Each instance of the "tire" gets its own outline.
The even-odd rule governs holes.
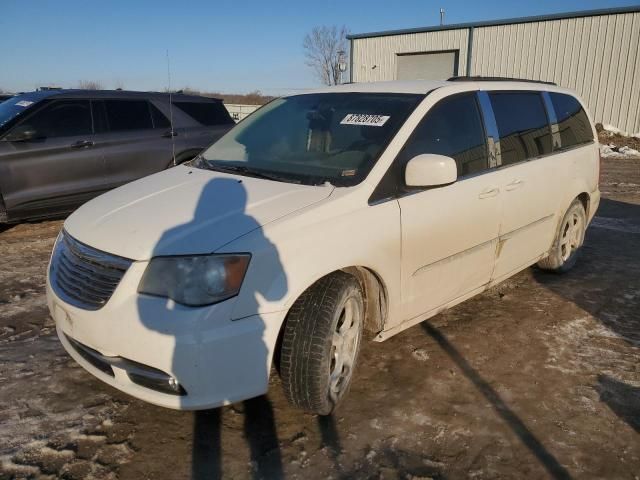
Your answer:
[[[0,224],[2,224],[7,223],[8,219],[8,217],[5,205],[1,193],[0,195]]]
[[[296,300],[287,317],[280,352],[280,372],[286,397],[292,405],[312,413],[323,415],[331,414],[348,392],[357,359],[362,338],[364,318],[364,303],[362,290],[356,278],[343,272],[336,272],[319,280]]]
[[[575,264],[579,255],[581,246],[583,245],[586,228],[586,215],[585,210],[581,202],[576,199],[570,206],[563,218],[551,248],[547,257],[538,262],[538,266],[542,269],[558,273],[564,273],[570,270]]]

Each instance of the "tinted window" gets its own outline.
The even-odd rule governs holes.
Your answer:
[[[88,100],[61,100],[52,102],[41,110],[30,117],[26,118],[21,124],[28,125],[34,129],[38,138],[45,138],[88,135],[92,134],[92,122],[91,117],[90,104]]]
[[[584,110],[576,99],[569,95],[554,93],[549,93],[558,123],[562,149],[574,147],[573,146],[593,141],[593,134],[590,122]]]
[[[208,126],[223,125],[235,123],[222,103],[218,102],[173,102],[173,105],[178,108],[201,124]]]
[[[105,100],[104,103],[108,125],[108,130],[113,131],[140,130],[153,128],[152,118],[147,100]]]
[[[503,165],[515,163],[544,154],[550,153],[552,149],[552,142],[545,108],[541,95],[537,92],[495,92],[489,94],[499,132],[502,161]]]
[[[401,155],[401,161],[405,162],[417,155],[427,153],[445,155],[455,159],[458,167],[458,177],[479,172],[488,168],[488,159],[485,134],[479,110],[474,93],[452,96],[435,105],[427,114],[415,130]]]
[[[27,114],[32,109],[37,108],[37,102],[41,99],[36,97],[28,95],[20,95],[8,99],[0,103],[0,128],[6,126],[10,125],[10,123],[15,122],[19,116]]]
[[[149,103],[149,105],[151,112],[153,123],[154,128],[170,128],[170,121],[153,103]]]
[[[369,93],[321,93],[297,95],[274,100],[246,118],[202,154],[197,167],[271,175],[286,181],[320,184],[328,181],[335,185],[344,186],[357,184],[366,176],[383,151],[424,95]]]

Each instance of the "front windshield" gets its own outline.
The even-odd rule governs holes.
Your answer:
[[[368,173],[383,150],[411,112],[424,96],[411,94],[365,93],[323,93],[292,96],[275,100],[248,117],[205,151],[195,166],[300,183],[313,184],[328,182],[338,186],[349,186],[360,182]]]
[[[0,103],[0,128],[27,110],[37,102],[40,98],[36,95],[25,94],[12,97]]]

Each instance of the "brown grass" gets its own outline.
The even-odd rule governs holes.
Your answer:
[[[258,90],[245,94],[234,94],[214,92],[204,92],[186,87],[181,90],[184,94],[197,95],[222,99],[225,103],[253,105],[262,105],[270,101],[276,97],[264,95]]]
[[[598,139],[600,143],[604,145],[608,145],[612,144],[618,148],[622,147],[627,146],[636,150],[640,150],[640,138],[633,137],[629,137],[607,131],[603,129],[601,124],[596,124],[596,128],[598,132]]]

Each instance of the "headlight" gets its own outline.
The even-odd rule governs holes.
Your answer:
[[[238,294],[250,260],[250,254],[234,254],[232,255],[209,255],[166,257],[159,257],[153,258],[147,267],[138,287],[138,292],[151,295],[166,297],[184,305],[193,306],[203,306],[223,301]]]

